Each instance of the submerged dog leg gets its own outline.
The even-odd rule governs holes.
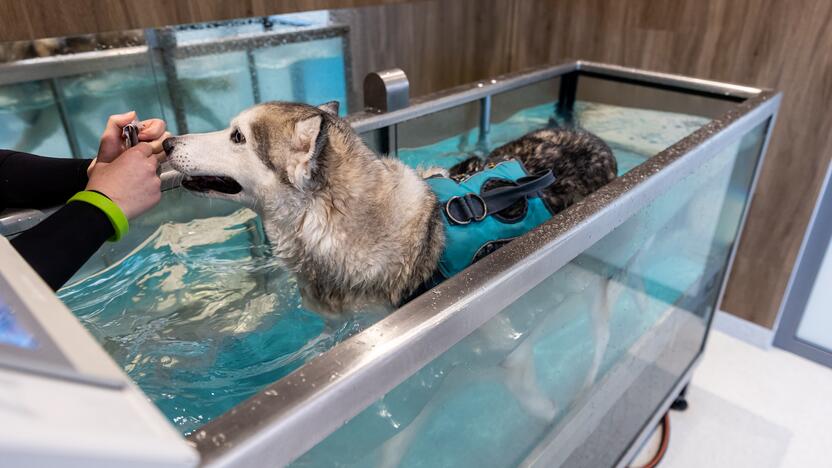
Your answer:
[[[594,382],[597,377],[603,362],[603,358],[609,343],[610,335],[609,323],[612,305],[620,295],[623,288],[621,284],[607,277],[601,277],[599,280],[599,293],[590,310],[590,315],[592,326],[594,345],[594,350],[592,362],[586,376],[583,387],[585,389],[589,388]]]
[[[455,395],[455,390],[460,387],[466,385],[468,379],[474,371],[470,373],[458,368],[452,370],[417,416],[401,431],[386,441],[381,447],[381,458],[377,466],[379,468],[394,468],[399,466],[416,437],[423,432],[424,428],[434,415],[436,411],[440,409],[449,396]],[[482,374],[477,377],[484,377]]]
[[[411,445],[415,437],[419,434],[433,412],[435,406],[432,400],[413,421],[405,429],[394,436],[382,445],[381,452],[381,460],[379,461],[378,468],[394,468],[399,466],[404,456]]]
[[[557,405],[541,390],[537,380],[533,352],[535,340],[530,338],[523,342],[505,359],[501,365],[505,373],[505,383],[507,387],[527,413],[546,422],[552,421],[558,413]]]

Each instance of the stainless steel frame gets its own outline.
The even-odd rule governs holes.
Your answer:
[[[775,116],[781,97],[770,91],[586,62],[576,62],[529,72],[509,75],[419,99],[407,108],[383,114],[361,113],[348,117],[354,128],[361,133],[384,129],[407,120],[486,98],[495,94],[559,76],[598,76],[735,101],[732,109],[535,230],[411,302],[367,330],[338,345],[189,436],[202,455],[204,463],[211,466],[247,466],[278,465],[290,462],[477,328],[607,234],[743,134]],[[530,465],[547,465],[549,449],[545,445],[537,451],[539,457],[528,460]],[[692,362],[685,377],[669,395],[661,409],[665,410],[690,375]],[[652,429],[653,421],[647,421],[633,447]],[[625,464],[634,453],[628,453],[620,462]]]
[[[770,121],[763,152],[782,96],[771,91],[587,62],[572,63],[504,76],[413,100],[410,106],[384,113],[362,112],[348,116],[348,120],[358,132],[369,136],[378,131],[390,133],[399,123],[477,101],[480,105],[480,140],[488,136],[492,95],[560,77],[560,108],[565,111],[572,105],[580,77],[604,78],[731,101],[730,109],[702,128],[663,151],[526,236],[500,250],[398,310],[370,328],[335,347],[192,434],[188,439],[198,447],[206,466],[274,466],[292,461],[433,359],[437,357],[618,226],[732,142],[761,123]],[[645,421],[629,452],[618,461],[624,467],[689,379],[697,358],[691,364],[650,421]],[[535,448],[523,465],[548,466],[555,461],[561,439],[554,435]],[[37,212],[0,217],[0,233],[5,235],[27,229],[38,220]],[[164,190],[177,188],[180,180],[172,170],[162,173]],[[720,299],[724,290],[726,273],[721,280]],[[395,137],[387,141],[395,152]],[[760,171],[758,162],[752,188]],[[736,241],[729,259],[735,257]]]

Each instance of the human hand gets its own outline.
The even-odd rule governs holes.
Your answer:
[[[159,162],[153,152],[153,147],[150,143],[142,142],[118,155],[109,163],[102,162],[91,167],[88,183],[86,189],[100,192],[110,198],[122,211],[128,219],[132,219],[147,211],[158,203],[161,197],[160,190],[161,182],[156,172]]]
[[[135,120],[137,115],[135,111],[110,116],[101,137],[99,149],[96,159],[90,167],[90,171],[97,161],[108,163],[113,161],[125,150],[122,137],[123,128]],[[171,135],[165,131],[166,125],[162,119],[148,119],[140,123],[141,130],[138,136],[140,141],[149,142],[153,148],[153,152],[160,161],[164,160],[164,152],[162,146],[162,141]]]

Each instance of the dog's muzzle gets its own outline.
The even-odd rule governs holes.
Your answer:
[[[164,140],[162,144],[164,150],[167,156],[170,156],[172,151],[173,151],[175,142],[175,138],[171,137]]]

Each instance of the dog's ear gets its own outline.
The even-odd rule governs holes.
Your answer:
[[[338,116],[339,112],[340,105],[338,101],[329,101],[329,102],[316,106],[320,109],[334,116]]]
[[[286,168],[289,181],[302,191],[308,187],[314,171],[318,163],[317,159],[326,142],[326,136],[322,134],[323,116],[317,115],[296,122],[292,139],[291,149]]]

